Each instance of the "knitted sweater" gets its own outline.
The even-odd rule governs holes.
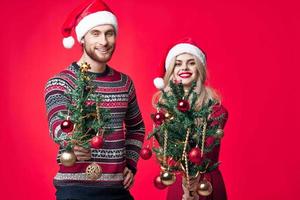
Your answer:
[[[103,99],[100,105],[109,110],[112,117],[111,118],[109,126],[113,128],[113,132],[104,137],[105,142],[103,147],[99,149],[91,149],[91,160],[85,161],[77,161],[75,165],[70,167],[66,167],[61,164],[59,158],[64,149],[63,145],[60,144],[60,148],[57,157],[57,161],[59,165],[59,171],[54,178],[54,186],[75,186],[86,185],[98,187],[117,186],[122,186],[123,178],[123,171],[126,166],[135,173],[140,150],[144,139],[145,130],[143,120],[138,105],[133,82],[128,76],[113,69],[107,66],[103,73],[97,73],[87,72],[91,75],[97,76],[94,80],[96,87],[95,92],[101,94]],[[47,82],[45,90],[45,96],[50,134],[52,138],[59,138],[64,134],[60,127],[62,120],[57,116],[60,111],[67,113],[66,106],[69,100],[65,95],[65,93],[75,88],[76,70],[79,70],[79,66],[74,62],[69,67],[52,78]],[[94,181],[89,180],[85,174],[86,167],[93,161],[100,165],[103,171],[102,175],[98,180]]]

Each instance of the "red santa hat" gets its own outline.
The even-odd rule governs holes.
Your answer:
[[[173,58],[179,55],[184,53],[188,53],[193,55],[197,57],[204,66],[205,68],[206,66],[206,57],[204,53],[198,46],[191,38],[185,38],[171,47],[168,52],[165,59],[164,63],[164,67],[165,71],[170,67],[171,61]],[[156,88],[161,90],[162,89],[164,88],[164,82],[162,78],[158,77],[154,79],[154,84]]]
[[[74,28],[77,38],[78,43],[86,33],[91,29],[97,26],[102,25],[109,24],[113,26],[117,33],[118,26],[116,17],[107,5],[103,1],[99,0],[86,0],[71,12],[67,19],[63,25],[62,29],[63,39],[63,44],[65,48],[72,48],[75,42],[73,37],[71,35]]]

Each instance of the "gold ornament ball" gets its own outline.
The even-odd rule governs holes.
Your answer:
[[[217,129],[216,133],[216,137],[220,139],[221,138],[224,136],[224,130],[222,129]]]
[[[169,186],[175,183],[176,179],[176,178],[175,174],[171,173],[167,171],[165,171],[160,175],[161,181],[164,185]]]
[[[102,169],[98,164],[94,163],[90,164],[86,169],[86,175],[89,179],[94,180],[96,180],[101,177],[102,173]]]
[[[197,191],[198,194],[202,196],[208,196],[212,193],[213,189],[211,183],[205,179],[201,181],[200,181]]]
[[[67,151],[65,152],[63,152],[60,157],[60,161],[64,166],[69,167],[74,165],[76,161],[76,157],[74,153],[70,151],[71,152]]]

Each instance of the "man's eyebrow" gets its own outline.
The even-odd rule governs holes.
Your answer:
[[[110,32],[110,31],[114,32],[114,31],[113,27],[112,29],[105,30],[104,32]]]
[[[96,32],[102,32],[98,30],[92,30],[90,31],[91,33]]]

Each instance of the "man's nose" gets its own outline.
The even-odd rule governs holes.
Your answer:
[[[106,46],[108,42],[106,36],[103,34],[99,37],[98,42],[98,43],[104,46]]]

